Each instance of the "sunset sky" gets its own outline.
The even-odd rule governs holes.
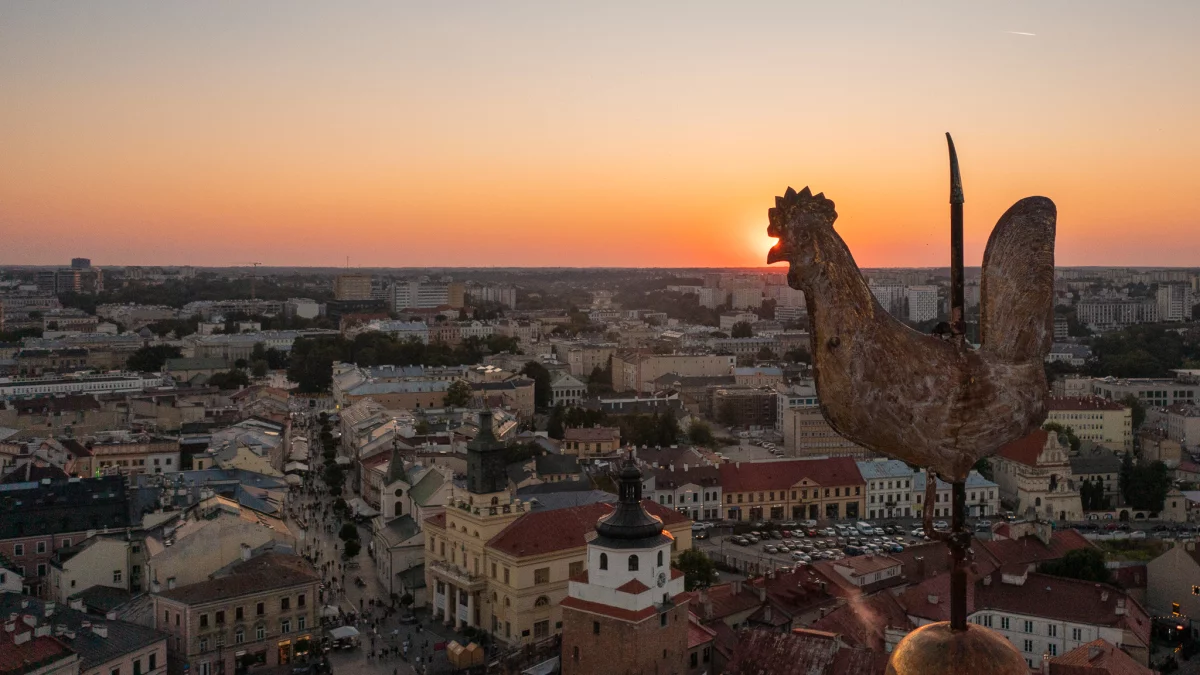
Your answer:
[[[3,2],[0,9],[0,264],[66,264],[72,256],[89,256],[95,264],[320,265],[409,266],[741,266],[766,264],[766,210],[788,185],[822,191],[838,204],[838,227],[863,267],[947,264],[948,187],[944,131],[956,137],[966,187],[967,265],[977,265],[990,228],[1008,204],[1041,193],[1059,204],[1058,262],[1063,265],[1200,266],[1200,2],[799,2],[292,2],[104,2]]]

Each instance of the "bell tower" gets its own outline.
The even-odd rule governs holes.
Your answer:
[[[606,673],[657,674],[686,673],[688,612],[683,573],[670,567],[674,538],[664,530],[661,520],[648,513],[641,502],[642,475],[630,457],[620,470],[619,502],[613,511],[599,519],[588,542],[587,572],[569,581],[568,597],[563,600],[562,671],[566,675],[601,675]]]
[[[472,501],[476,503],[487,503],[491,497],[500,497],[499,502],[508,503],[507,487],[508,479],[505,467],[505,444],[495,437],[493,429],[493,417],[490,410],[479,414],[479,430],[476,436],[467,446],[467,488],[472,497]],[[481,502],[478,497],[488,498]]]

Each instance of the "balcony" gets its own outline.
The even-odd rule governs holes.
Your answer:
[[[463,569],[444,561],[434,561],[428,565],[437,577],[444,579],[457,587],[469,590],[482,590],[486,583],[486,578],[480,575],[472,574]]]

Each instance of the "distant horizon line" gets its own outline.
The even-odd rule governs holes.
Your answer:
[[[782,266],[682,266],[678,267],[664,266],[647,267],[641,266],[543,266],[536,265],[490,266],[467,265],[453,266],[365,266],[351,267],[296,265],[260,265],[256,267],[239,265],[157,264],[111,264],[107,265],[92,265],[93,268],[122,268],[139,267],[186,268],[217,270],[232,270],[241,269],[262,271],[280,269],[320,270],[349,272],[360,271],[393,270],[485,270],[493,271],[520,270],[698,270],[720,271],[725,270],[752,270],[779,273],[787,273],[788,267]],[[1200,266],[1184,266],[1166,265],[1156,266],[1110,264],[1106,265],[1056,265],[1054,269],[1117,269],[1140,270],[1200,270]],[[70,262],[61,264],[10,264],[0,263],[0,270],[70,269]],[[949,265],[936,266],[910,266],[860,267],[859,270],[949,270]],[[982,269],[981,265],[966,265],[964,269]]]

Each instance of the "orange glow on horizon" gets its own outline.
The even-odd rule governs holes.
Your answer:
[[[1200,199],[1193,159],[1200,154],[1200,87],[1200,47],[1188,29],[1200,22],[1200,4],[1106,7],[1103,13],[1069,0],[1049,6],[963,6],[951,17],[938,7],[877,3],[872,11],[780,2],[753,12],[729,5],[698,6],[684,15],[669,7],[526,5],[411,6],[387,3],[363,13],[340,7],[260,4],[146,6],[115,0],[105,11],[65,12],[37,2],[0,8],[8,39],[0,43],[0,85],[14,104],[0,108],[0,234],[0,264],[60,264],[78,254],[103,265],[228,265],[248,258],[276,266],[389,266],[498,266],[763,267],[773,240],[765,235],[767,210],[789,185],[824,193],[837,204],[837,228],[861,267],[947,265],[948,193],[944,131],[955,134],[966,190],[966,263],[978,266],[991,227],[1013,201],[1037,193],[1053,198],[1059,209],[1059,265],[1195,265],[1200,258]]]

